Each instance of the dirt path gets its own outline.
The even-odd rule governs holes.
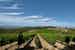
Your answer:
[[[56,49],[45,40],[38,34],[39,39],[43,48],[45,49],[43,50],[54,50]]]
[[[5,50],[6,47],[8,50],[15,50],[15,49],[20,49],[21,50],[22,47],[24,49],[28,48],[29,49],[29,48],[33,48],[33,50],[58,50],[57,48],[53,47],[54,46],[49,44],[46,40],[43,39],[39,34],[34,37],[33,37],[30,39],[28,41],[20,45],[20,48],[18,48],[17,42],[14,42],[10,44],[7,44],[7,45],[0,47],[0,50]],[[30,50],[31,50],[31,49]]]
[[[6,46],[2,46],[1,45],[0,50],[6,50],[4,49],[9,48],[17,45],[17,42],[13,42],[13,43],[5,45]]]
[[[35,41],[36,37],[35,36],[29,45],[32,47],[36,47]]]

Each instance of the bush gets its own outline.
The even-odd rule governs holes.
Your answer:
[[[70,36],[66,36],[65,38],[65,42],[68,43],[70,42]]]
[[[75,37],[73,37],[72,41],[75,42]]]

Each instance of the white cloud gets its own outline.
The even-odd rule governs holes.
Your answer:
[[[4,2],[5,1],[13,1],[11,0],[0,0],[0,1]]]
[[[25,13],[23,12],[2,12],[4,13],[0,13],[0,15],[21,15]]]
[[[45,26],[49,25],[49,23],[54,22],[54,20],[50,20],[53,18],[49,18],[41,16],[31,16],[21,17],[17,17],[13,16],[15,17],[11,16],[0,16],[0,25],[3,25],[1,24],[6,25],[14,25],[27,26],[39,26],[40,24],[40,26],[44,25]],[[48,22],[44,22],[48,20],[49,20],[51,21]]]
[[[17,6],[20,4],[15,3],[17,4],[14,4],[10,6],[8,6],[0,7],[2,9],[23,9]]]

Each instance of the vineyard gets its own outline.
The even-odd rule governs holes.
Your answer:
[[[20,45],[20,48],[18,48],[17,41],[17,36],[19,32],[13,33],[1,33],[0,36],[0,50],[22,50],[26,49],[29,50],[27,49],[34,50],[32,49],[37,50],[58,50],[63,49],[66,45],[64,41],[66,36],[69,36],[71,40],[75,35],[74,36],[74,31],[72,31],[69,33],[63,32],[58,30],[54,30],[42,29],[32,29],[28,31],[23,32],[25,31],[21,32],[23,33],[24,43]],[[57,46],[56,44],[57,44],[61,45],[61,47]],[[36,35],[34,37],[31,35]],[[57,47],[54,46],[56,45]]]

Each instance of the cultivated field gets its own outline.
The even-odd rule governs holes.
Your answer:
[[[30,36],[30,35],[35,34],[40,34],[44,39],[48,41],[48,42],[53,44],[56,40],[59,40],[64,41],[64,40],[66,36],[70,36],[71,38],[75,36],[75,32],[74,34],[75,31],[73,30],[69,30],[68,32],[57,30],[51,30],[50,28],[50,30],[46,28],[44,29],[33,29],[23,32],[25,31],[22,32],[25,40],[26,40],[31,37]],[[8,44],[9,43],[13,43],[11,42],[17,41],[17,36],[19,32],[13,33],[8,33],[10,32],[6,33],[0,33],[0,44],[1,44],[1,40],[3,44],[2,45]]]

